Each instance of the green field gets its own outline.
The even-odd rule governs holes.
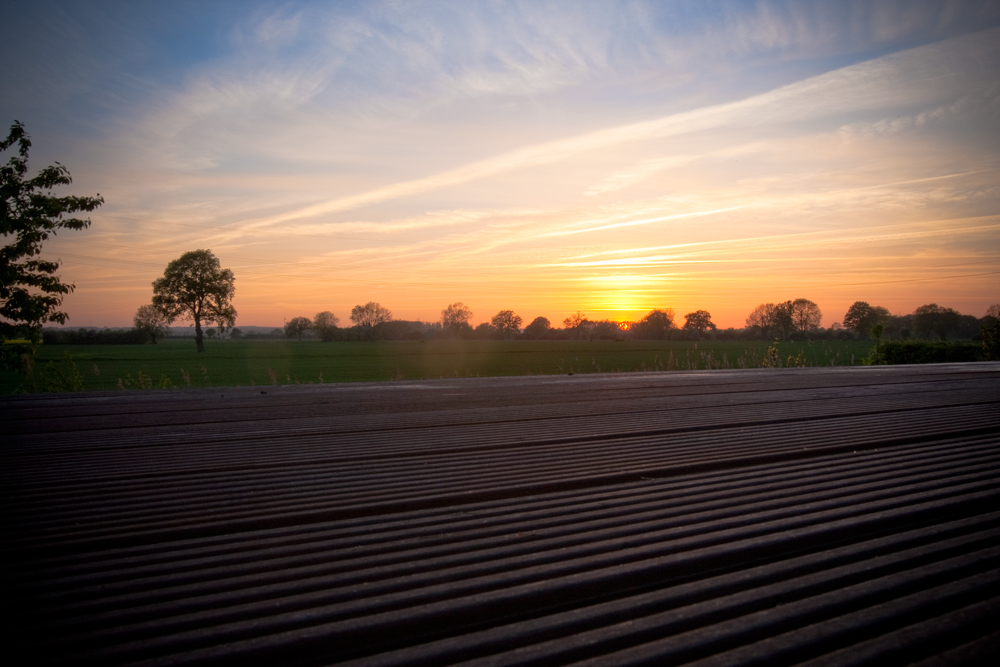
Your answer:
[[[77,377],[84,390],[108,390],[159,387],[190,387],[354,382],[458,377],[609,372],[638,372],[761,367],[767,354],[767,342],[719,341],[684,342],[680,341],[463,341],[322,343],[317,341],[265,340],[234,340],[206,341],[207,352],[199,355],[192,340],[174,339],[155,345],[40,345],[35,356],[36,387],[40,390],[58,388],[60,378]],[[863,341],[784,342],[778,345],[779,356],[785,365],[789,356],[807,366],[858,365],[873,345]],[[22,377],[8,370],[0,373],[0,392],[7,393],[30,390]]]

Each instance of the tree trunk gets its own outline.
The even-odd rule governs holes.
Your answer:
[[[196,340],[197,352],[201,353],[205,351],[203,340],[203,336],[200,321],[200,317],[196,314],[194,317]]]

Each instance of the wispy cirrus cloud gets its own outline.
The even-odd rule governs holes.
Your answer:
[[[717,128],[811,121],[844,113],[883,108],[904,101],[909,104],[938,96],[942,93],[929,83],[956,76],[971,69],[980,69],[983,62],[1000,58],[1000,28],[937,44],[922,47],[848,67],[742,100],[707,107],[522,148],[425,177],[391,184],[360,193],[333,199],[248,222],[251,227],[268,226],[294,220],[341,212],[462,184],[511,171],[568,160],[587,153],[614,148],[624,144],[712,130]],[[672,166],[671,157],[652,164],[657,168]]]
[[[953,102],[935,107],[918,113],[885,118],[872,122],[861,122],[842,126],[837,131],[842,135],[857,135],[863,137],[892,134],[910,130],[958,116],[989,110],[994,113],[1000,112],[1000,84],[990,82],[974,95],[961,97]]]
[[[97,241],[72,301],[90,309],[102,298],[88,291],[87,275],[111,291],[114,275],[147,286],[158,268],[130,262],[128,244],[160,261],[192,247],[213,247],[241,269],[241,315],[263,317],[274,304],[381,299],[415,309],[447,295],[448,284],[475,285],[488,308],[579,308],[587,303],[684,306],[685,299],[737,309],[736,295],[748,299],[806,277],[840,300],[858,296],[836,286],[882,281],[891,273],[924,281],[927,263],[988,263],[998,230],[969,220],[998,213],[1000,143],[994,130],[1000,80],[1000,6],[962,0],[718,3],[713,2],[580,2],[567,14],[564,3],[218,3],[167,7],[139,2],[83,11],[74,5],[18,6],[6,13],[15,29],[0,45],[5,60],[25,65],[0,72],[0,112],[30,120],[25,110],[44,110],[31,125],[41,157],[51,132],[82,193],[102,192],[107,200],[87,235]],[[308,277],[308,299],[290,301],[297,288],[285,273]],[[496,301],[518,293],[535,296],[514,303]],[[643,257],[646,263],[586,264]],[[960,291],[972,303],[978,282]],[[73,252],[61,237],[50,248]],[[948,232],[944,219],[970,231]]]
[[[557,265],[566,267],[631,266],[641,266],[669,264],[699,256],[725,254],[731,257],[728,261],[744,261],[730,256],[750,253],[780,250],[785,251],[859,245],[876,245],[934,238],[981,235],[1000,231],[1000,224],[980,224],[971,226],[952,226],[970,220],[959,221],[942,221],[949,226],[941,229],[894,231],[890,233],[872,234],[870,229],[840,230],[829,232],[801,233],[763,237],[752,237],[662,246],[655,250],[672,250],[676,252],[634,256],[651,249],[625,249],[611,252],[614,254],[627,254],[632,256],[607,259],[563,262]],[[975,219],[975,223],[989,221],[1000,223],[1000,216],[991,216],[987,220]]]

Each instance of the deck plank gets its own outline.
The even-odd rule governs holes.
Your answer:
[[[1000,617],[1000,363],[915,366],[574,375],[3,397],[1,401],[4,587],[15,615],[12,634],[37,664],[335,664],[381,665],[674,664],[899,664],[987,655]]]

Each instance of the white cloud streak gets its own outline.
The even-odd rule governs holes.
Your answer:
[[[723,127],[799,122],[848,112],[879,108],[903,102],[914,103],[914,90],[920,90],[919,82],[931,83],[998,60],[1000,54],[1000,28],[880,58],[808,79],[773,91],[734,102],[717,105],[523,148],[426,177],[388,185],[365,192],[334,199],[248,222],[250,228],[266,227],[289,221],[336,213],[460,184],[510,171],[567,160],[583,154],[613,148],[623,144],[705,131]],[[939,93],[929,84],[927,99]]]
[[[894,233],[850,235],[851,231],[867,232],[871,230],[840,230],[834,232],[798,234],[732,239],[721,241],[705,242],[660,246],[657,250],[675,249],[676,253],[651,255],[579,262],[563,262],[555,265],[564,267],[637,266],[668,264],[687,258],[724,252],[728,255],[767,251],[813,249],[824,247],[867,245],[879,245],[924,239],[976,235],[1000,231],[999,224],[915,231],[903,231]],[[649,251],[650,249],[633,249],[615,251],[630,254]],[[1000,216],[992,216],[991,220],[1000,220]],[[828,238],[832,235],[840,235],[840,238]]]

